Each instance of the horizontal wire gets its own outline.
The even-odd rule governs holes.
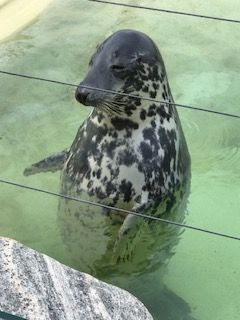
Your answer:
[[[190,13],[177,11],[170,10],[157,8],[149,7],[145,6],[141,6],[129,4],[115,2],[100,0],[89,0],[87,1],[105,4],[109,4],[119,6],[129,7],[132,8],[143,9],[153,11],[155,11],[167,13],[181,15],[194,17],[206,19],[216,20],[221,21],[235,23],[240,23],[240,20],[231,19],[225,18],[216,17]]]
[[[65,199],[74,201],[106,209],[113,210],[119,212],[130,214],[143,218],[156,221],[161,223],[173,225],[175,226],[193,230],[205,233],[212,235],[218,236],[231,239],[234,240],[240,240],[240,237],[230,235],[201,228],[176,222],[169,220],[144,214],[115,207],[98,203],[91,201],[73,197],[58,193],[47,190],[24,185],[19,183],[7,180],[0,178],[0,183],[6,184],[25,189],[42,193],[54,196],[60,197]]]
[[[235,118],[240,118],[240,115],[232,114],[213,110],[200,107],[196,107],[182,104],[178,104],[173,102],[162,101],[150,98],[135,95],[119,92],[112,90],[105,89],[84,85],[78,85],[66,82],[55,80],[48,79],[34,76],[16,73],[0,70],[0,73],[3,74],[20,77],[29,79],[42,81],[69,86],[77,88],[78,87],[84,88],[97,91],[118,95],[130,97],[152,102],[165,104],[172,105],[179,107],[198,111],[211,113],[213,114]]]
[[[1,311],[0,312],[0,319],[3,320],[26,320],[26,319],[19,316],[18,316],[8,313]]]

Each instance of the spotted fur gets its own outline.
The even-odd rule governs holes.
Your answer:
[[[172,96],[162,58],[157,48],[150,38],[141,33],[125,29],[113,35],[102,44],[91,59],[89,72],[82,84],[162,101],[162,103],[146,101],[136,97],[128,97],[79,88],[76,93],[76,99],[85,104],[94,106],[93,111],[80,127],[69,151],[62,173],[62,192],[72,195],[123,208],[132,209],[151,201],[157,202],[158,206],[148,212],[159,216],[174,217],[181,221],[183,214],[177,215],[178,210],[185,193],[190,167],[190,160],[186,143],[177,112]],[[145,220],[93,207],[80,206],[61,199],[60,206],[60,217],[65,239],[81,269],[92,273],[110,266],[122,265],[121,273],[127,270],[139,272],[159,263],[161,259],[160,248],[166,250],[175,239],[171,227],[158,224],[158,227]],[[142,239],[147,239],[145,245],[141,244]],[[159,239],[160,233],[167,235]]]

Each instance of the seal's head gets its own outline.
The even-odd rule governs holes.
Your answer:
[[[92,57],[89,64],[89,71],[84,80],[79,84],[84,87],[78,87],[75,95],[77,100],[84,105],[89,105],[97,108],[114,116],[132,116],[142,103],[141,99],[113,94],[108,92],[93,90],[92,87],[140,96],[151,98],[158,98],[162,100],[167,100],[171,93],[167,82],[165,69],[163,61],[159,51],[154,42],[146,34],[132,30],[122,30],[115,33],[108,38],[98,47],[96,52]]]

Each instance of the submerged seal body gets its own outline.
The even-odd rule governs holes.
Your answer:
[[[148,214],[175,220],[182,221],[185,203],[184,198],[190,171],[190,159],[186,142],[172,97],[164,64],[158,49],[152,40],[144,34],[133,30],[123,30],[117,32],[105,40],[97,49],[90,62],[88,73],[76,91],[76,98],[80,103],[94,107],[93,111],[81,126],[66,157],[62,173],[61,183],[64,194],[82,198],[130,210],[136,210],[151,202],[155,203],[154,208],[147,210]],[[121,273],[141,273],[151,269],[163,262],[166,253],[176,241],[178,232],[175,228],[131,215],[80,204],[61,199],[59,215],[65,240],[69,250],[82,271],[89,272],[100,276],[111,271]],[[159,100],[164,103],[147,101],[137,97],[129,97],[120,93]],[[113,94],[103,91],[92,90],[90,87],[116,91],[120,94]]]
[[[154,203],[143,213],[175,221],[182,221],[184,217],[190,170],[190,159],[186,142],[171,93],[163,60],[157,47],[147,35],[133,30],[124,30],[114,33],[101,44],[91,59],[86,77],[76,91],[76,99],[82,104],[95,107],[80,127],[70,149],[40,162],[31,168],[26,170],[25,175],[37,171],[45,171],[48,163],[52,171],[63,166],[61,177],[61,190],[65,195],[72,196],[130,210],[141,211],[149,204]],[[64,241],[77,268],[102,278],[111,274],[141,274],[165,264],[178,237],[178,229],[170,225],[111,210],[104,209],[61,198],[59,205],[59,219]],[[139,97],[155,99],[163,102],[146,101]],[[113,90],[119,94],[112,94],[103,90]],[[94,90],[89,87],[101,88],[103,91]]]

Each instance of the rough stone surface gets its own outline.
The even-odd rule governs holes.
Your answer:
[[[0,238],[0,310],[4,312],[17,315],[30,320],[34,319],[41,320],[49,319],[60,320],[82,320],[80,319],[102,320],[127,319],[142,320],[153,319],[143,304],[128,292],[100,281],[91,276],[69,268],[47,256],[39,253],[13,240],[5,238]]]

